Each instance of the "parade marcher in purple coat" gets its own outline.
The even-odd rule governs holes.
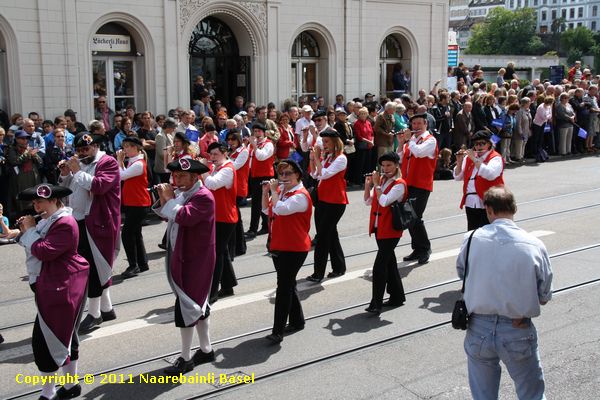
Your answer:
[[[161,184],[157,186],[160,202],[154,206],[154,210],[159,216],[168,219],[166,268],[168,281],[176,297],[175,306],[175,325],[180,328],[182,343],[181,355],[172,366],[165,369],[164,373],[168,375],[177,375],[193,370],[194,366],[215,360],[215,356],[210,342],[209,327],[209,317],[210,313],[209,298],[216,257],[215,224],[215,203],[213,195],[198,179],[201,174],[208,172],[208,167],[197,160],[182,158],[168,164],[167,168],[171,171],[175,189],[169,184]],[[191,346],[195,327],[198,333],[201,348],[191,357]]]
[[[77,156],[63,162],[59,163],[60,173],[59,183],[63,186],[69,187],[73,192],[69,199],[69,205],[73,210],[73,216],[77,221],[80,233],[78,251],[90,264],[88,291],[89,303],[87,316],[81,323],[79,333],[89,333],[104,321],[114,320],[116,316],[110,299],[109,288],[111,284],[112,266],[118,252],[120,224],[120,176],[118,163],[114,158],[99,150],[99,145],[103,140],[103,136],[81,132],[74,140]]]
[[[56,392],[55,388],[56,380],[49,379],[43,383],[41,399],[53,399],[56,393],[60,399],[80,396],[81,387],[77,382],[77,366],[79,341],[77,331],[85,301],[85,294],[89,271],[89,264],[77,251],[79,231],[75,220],[71,215],[71,209],[64,206],[61,199],[72,193],[68,188],[47,184],[40,184],[19,193],[18,199],[22,201],[32,201],[36,214],[41,214],[42,219],[37,225],[33,216],[22,217],[19,221],[19,227],[22,233],[19,243],[25,248],[27,257],[26,265],[31,287],[35,294],[35,301],[38,312],[33,328],[32,345],[35,362],[43,377],[51,378],[60,366],[65,374],[67,383]]]

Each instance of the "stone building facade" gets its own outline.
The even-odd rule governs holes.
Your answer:
[[[121,109],[126,104],[134,104],[137,109],[163,113],[170,108],[190,105],[193,80],[200,74],[206,81],[215,80],[217,96],[226,104],[237,94],[261,104],[271,101],[281,105],[285,99],[302,95],[322,95],[331,104],[339,92],[348,98],[363,96],[367,92],[382,94],[391,91],[391,75],[394,65],[401,63],[404,70],[410,72],[412,93],[444,77],[447,59],[448,2],[440,0],[304,0],[300,2],[285,0],[228,1],[218,0],[1,0],[0,15],[0,107],[9,113],[37,111],[47,118],[61,114],[67,107],[79,111],[79,120],[92,119],[94,99],[105,92],[111,109]]]

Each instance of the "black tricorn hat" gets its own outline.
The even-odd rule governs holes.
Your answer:
[[[75,137],[74,142],[74,147],[79,148],[77,147],[82,147],[100,143],[104,141],[105,137],[102,135],[96,135],[85,131],[80,133]]]
[[[139,147],[143,147],[143,145],[141,141],[138,137],[132,136],[128,136],[122,140],[122,143],[130,143],[135,145]]]
[[[36,199],[40,199],[61,198],[69,196],[72,192],[69,188],[61,186],[43,183],[29,188],[21,192],[17,195],[17,199],[23,201],[30,201]]]
[[[180,158],[180,159],[173,161],[167,165],[167,169],[168,169],[172,172],[177,171],[181,171],[193,173],[202,174],[209,172],[209,168],[205,165],[199,161],[189,158]]]
[[[400,163],[400,158],[397,152],[390,151],[381,155],[378,159],[378,164],[380,164],[384,161],[390,161],[396,164]]]
[[[488,142],[492,143],[492,137],[491,133],[485,130],[481,130],[476,132],[475,132],[471,138],[471,141],[480,140],[484,140]]]
[[[321,132],[320,132],[319,136],[324,137],[340,137],[339,133],[335,130],[331,128],[326,128],[326,129]]]
[[[277,163],[276,168],[277,169],[279,165],[279,164],[283,163],[287,164],[293,169],[295,173],[299,173],[301,177],[303,175],[303,171],[300,165],[294,160],[290,158],[282,160],[281,160]]]
[[[180,132],[176,132],[174,138],[178,139],[185,143],[190,144],[191,144],[191,142],[189,138],[184,134],[186,133]]]

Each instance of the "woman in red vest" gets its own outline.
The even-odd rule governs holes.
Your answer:
[[[130,278],[149,269],[147,256],[142,233],[142,223],[147,213],[147,208],[151,206],[151,198],[148,191],[147,158],[141,141],[137,137],[129,136],[122,140],[122,150],[117,151],[117,160],[119,165],[122,184],[122,204],[125,217],[121,234],[122,243],[126,254],[129,266],[121,275],[124,278]],[[126,168],[124,162],[125,158],[128,158],[128,164]]]
[[[323,149],[323,161],[321,161],[321,149],[317,146],[313,147],[310,156],[311,176],[319,181],[317,187],[318,201],[315,208],[315,217],[316,231],[318,238],[315,248],[314,259],[314,273],[306,279],[318,283],[324,278],[328,256],[331,258],[332,272],[327,275],[328,279],[344,275],[346,270],[345,257],[338,237],[337,225],[345,211],[348,200],[346,189],[345,173],[347,166],[347,159],[343,152],[344,146],[338,132],[329,127],[320,133]]]
[[[237,281],[229,253],[228,245],[233,234],[238,220],[238,213],[236,203],[237,185],[235,165],[227,158],[227,147],[220,142],[210,143],[207,149],[211,162],[210,172],[203,175],[204,184],[212,193],[215,199],[216,243],[216,258],[210,297],[210,303],[216,302],[219,297],[226,297],[234,294],[233,287],[237,285]]]
[[[404,231],[394,229],[392,223],[392,214],[390,205],[397,201],[406,201],[408,191],[406,183],[401,177],[399,165],[400,157],[396,152],[388,152],[379,157],[378,162],[381,167],[381,175],[375,171],[371,175],[366,177],[364,195],[365,204],[371,207],[369,226],[369,235],[375,234],[378,250],[373,267],[372,296],[370,304],[365,310],[370,313],[380,314],[383,306],[400,307],[405,301],[405,295],[400,275],[398,271],[395,249]],[[386,287],[391,298],[383,303],[383,298]]]
[[[245,254],[247,249],[242,218],[241,217],[240,207],[244,201],[248,196],[248,183],[250,166],[249,157],[249,152],[246,146],[244,145],[239,132],[236,128],[228,132],[226,136],[226,141],[229,147],[229,156],[233,163],[236,171],[237,189],[236,198],[236,202],[238,218],[233,238],[230,242],[230,253],[233,252],[233,256],[237,256]]]
[[[291,152],[294,148],[294,142],[295,136],[292,128],[289,123],[290,119],[288,112],[283,112],[277,111],[277,125],[280,135],[276,148],[276,156],[277,160],[282,160],[286,159],[290,156]]]
[[[489,223],[483,201],[484,194],[491,187],[504,185],[503,177],[504,163],[501,155],[493,149],[493,145],[490,132],[481,130],[475,133],[471,139],[474,149],[462,150],[457,153],[456,162],[456,166],[454,170],[454,178],[458,181],[463,181],[463,194],[460,207],[466,206],[466,213],[468,226],[468,230],[473,230]]]
[[[311,247],[311,241],[309,236],[312,202],[309,194],[301,182],[302,170],[296,162],[288,159],[280,162],[277,166],[277,173],[279,180],[272,179],[262,186],[262,210],[269,215],[270,227],[270,239],[269,248],[277,274],[277,283],[274,321],[272,333],[266,338],[275,343],[282,342],[284,332],[292,332],[304,329],[305,320],[296,288],[296,277]],[[285,326],[289,318],[289,325]]]

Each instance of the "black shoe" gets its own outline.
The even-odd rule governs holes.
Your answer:
[[[267,339],[273,343],[276,344],[281,343],[283,340],[283,336],[280,334],[271,334],[265,337]]]
[[[84,334],[89,333],[97,328],[103,321],[102,317],[100,316],[99,318],[95,318],[90,314],[88,314],[81,323],[79,327],[78,333],[80,334]]]
[[[306,280],[312,282],[319,283],[321,282],[323,278],[320,278],[316,277],[314,274],[307,277]]]
[[[269,232],[267,228],[263,228],[261,229],[257,232],[256,233],[257,236],[262,235],[268,234]]]
[[[4,342],[4,339],[2,335],[0,333],[0,344]]]
[[[128,267],[121,275],[123,279],[127,279],[129,278],[136,277],[140,271],[139,267],[135,266],[136,267]]]
[[[205,353],[200,349],[198,349],[194,354],[192,358],[193,363],[196,367],[197,366],[201,364],[207,363],[215,361],[215,354],[213,349],[210,353]]]
[[[380,315],[381,313],[381,308],[373,307],[374,306],[370,306],[365,309],[366,312],[371,313],[375,315]]]
[[[108,321],[115,320],[116,318],[116,314],[113,308],[109,311],[105,312],[101,311],[101,319],[104,321]]]
[[[330,272],[327,276],[327,278],[334,278],[339,277],[344,275],[346,273],[336,272]]]
[[[286,325],[284,329],[284,332],[287,333],[292,333],[303,330],[305,328],[304,324],[302,325],[295,326],[293,325]]]
[[[218,300],[218,296],[213,297],[209,298],[209,304],[211,305],[217,302]]]
[[[400,307],[404,305],[404,301],[399,301],[385,300],[382,305],[385,307],[390,307],[394,308],[396,307]]]
[[[145,272],[149,270],[149,266],[147,265],[143,266],[139,266],[139,269],[140,273],[143,272]]]
[[[222,298],[232,296],[234,295],[234,291],[232,288],[228,289],[221,288],[218,292],[217,294],[218,298]]]
[[[257,235],[257,232],[249,230],[246,233],[245,231],[244,237],[248,240],[254,239]]]
[[[419,265],[423,265],[429,262],[431,252],[430,250],[423,254],[418,257],[418,263]]]
[[[193,370],[194,368],[194,360],[185,361],[182,357],[178,357],[173,365],[163,370],[163,374],[168,375],[175,376],[180,374],[184,374]]]
[[[403,257],[403,260],[406,261],[411,261],[418,260],[419,256],[418,252],[415,250],[407,256]]]
[[[63,385],[56,393],[56,398],[59,399],[70,399],[75,398],[81,395],[82,388],[81,388],[80,384],[76,384],[76,385],[71,388],[72,389],[66,389]]]
[[[163,250],[167,250],[167,245],[162,243],[161,243],[157,245],[159,246],[158,247]]]

